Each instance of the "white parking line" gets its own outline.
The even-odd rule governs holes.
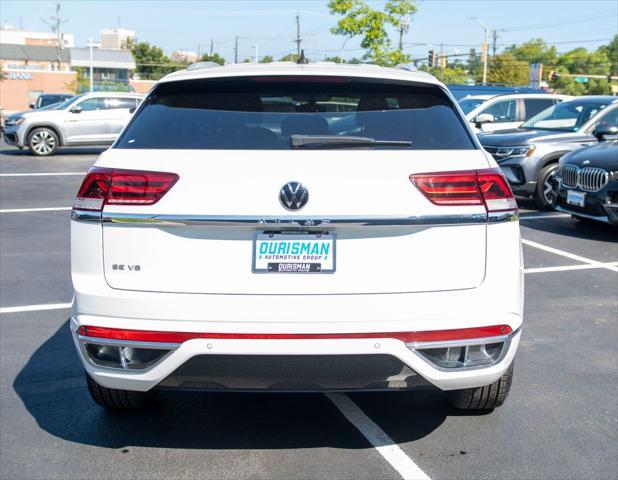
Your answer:
[[[346,418],[351,423],[356,427],[383,457],[404,479],[429,480],[429,478],[380,427],[367,416],[347,395],[338,393],[327,393],[326,396],[330,399]]]
[[[584,257],[564,251],[551,247],[535,242],[524,239],[522,239],[522,244],[532,247],[562,256],[577,261],[591,265],[601,268],[607,269],[614,272],[618,272],[618,266],[601,262]]]
[[[600,266],[591,264],[584,264],[564,266],[546,267],[542,267],[526,269],[524,271],[525,274],[535,273],[558,272],[575,270],[596,269],[605,268],[605,266],[614,266],[618,265],[618,262],[611,262],[607,263],[604,263]]]
[[[56,172],[58,173],[50,172],[44,173],[4,173],[0,174],[0,177],[19,177],[40,176],[85,176],[86,172]]]
[[[58,211],[67,211],[72,209],[72,207],[50,207],[48,208],[33,208],[11,209],[0,209],[0,213],[18,213],[35,212]]]
[[[56,304],[44,304],[23,306],[5,307],[0,308],[0,314],[5,313],[14,313],[27,312],[40,311],[53,310],[66,309],[71,307],[72,303],[60,303]]]

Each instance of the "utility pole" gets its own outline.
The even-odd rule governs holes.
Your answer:
[[[300,15],[296,15],[296,29],[297,31],[295,43],[297,44],[297,56],[300,57],[301,48],[301,44],[300,27]]]
[[[496,55],[497,40],[499,36],[498,33],[498,32],[495,28],[492,32],[492,57],[495,57]]]
[[[238,63],[238,36],[235,37],[234,55],[234,63]]]
[[[403,36],[408,33],[410,26],[410,18],[409,16],[405,16],[400,19],[399,26],[399,50],[403,52]]]
[[[93,67],[93,39],[89,37],[89,70],[90,90],[91,94],[94,90]]]
[[[212,58],[214,51],[214,42],[212,38],[211,37],[210,44],[210,57]]]
[[[254,45],[251,47],[255,50],[254,57],[254,63],[258,64],[258,44]]]
[[[473,17],[469,17],[469,19],[477,21],[483,29],[485,34],[482,52],[483,52],[483,76],[482,81],[483,85],[486,85],[487,79],[488,50],[489,32],[490,31],[489,27],[482,22],[478,17],[474,16]]]
[[[58,69],[60,69],[61,61],[61,54],[63,47],[63,35],[61,31],[61,25],[70,19],[61,19],[60,14],[61,5],[58,2],[56,5],[56,15],[48,18],[49,20],[42,18],[40,19],[48,25],[56,37],[56,50],[57,58],[56,58]]]
[[[440,44],[440,80],[442,81],[444,77],[445,64],[446,57],[445,59],[444,53],[443,44]]]

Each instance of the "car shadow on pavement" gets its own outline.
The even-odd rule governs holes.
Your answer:
[[[554,219],[549,218],[529,221],[525,221],[521,224],[529,229],[545,232],[557,235],[604,242],[618,242],[618,226],[610,225],[605,223],[593,221],[580,221],[569,217],[559,216]]]
[[[336,408],[326,396],[321,394],[161,392],[158,405],[148,410],[110,412],[96,405],[87,392],[83,370],[74,348],[67,321],[35,351],[14,381],[13,387],[28,411],[43,430],[59,438],[73,442],[110,448],[131,446],[196,449],[287,449],[321,447],[353,449],[369,448],[369,444]],[[412,441],[424,437],[440,426],[449,415],[460,415],[450,409],[442,392],[430,391],[359,394],[351,395],[366,412],[377,410],[382,418],[374,421],[391,423],[389,418],[399,426],[396,436],[398,442]],[[406,429],[401,429],[401,418],[406,418]]]
[[[60,147],[55,156],[68,155],[98,155],[107,149],[107,146],[102,146],[98,147]],[[20,149],[16,148],[8,148],[0,148],[0,155],[17,156],[22,156],[41,159],[48,159],[54,157],[39,157],[32,155],[27,148]]]

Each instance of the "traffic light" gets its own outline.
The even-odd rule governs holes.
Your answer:
[[[558,73],[555,71],[550,71],[548,77],[550,82],[556,81],[559,77]]]
[[[428,66],[433,68],[434,67],[436,66],[437,60],[436,54],[434,50],[429,50],[428,55]]]

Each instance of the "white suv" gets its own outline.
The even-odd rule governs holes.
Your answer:
[[[101,155],[79,189],[72,214],[72,277],[76,289],[70,326],[95,402],[110,408],[130,408],[144,405],[162,388],[217,390],[300,391],[395,390],[431,386],[448,391],[455,406],[466,409],[491,409],[503,403],[511,385],[513,359],[520,339],[523,303],[523,272],[517,206],[508,185],[492,157],[483,151],[444,85],[428,74],[369,66],[273,64],[194,68],[168,75],[153,88],[115,144]]]
[[[530,119],[539,113],[557,104],[573,98],[567,95],[528,93],[521,93],[517,94],[485,95],[475,95],[466,97],[459,100],[459,104],[475,133],[488,133],[519,128],[522,123]]]

